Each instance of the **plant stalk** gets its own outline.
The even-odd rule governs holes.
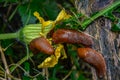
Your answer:
[[[103,15],[107,12],[111,10],[119,5],[120,5],[120,0],[118,0],[116,1],[104,9],[100,11],[96,14],[91,17],[91,18],[84,20],[81,24],[82,29],[85,30],[88,25],[92,22],[99,17]]]
[[[5,72],[10,75],[10,71],[7,63],[6,58],[3,52],[1,45],[0,44],[0,48],[1,58],[3,62],[5,68]],[[10,76],[9,78],[8,76],[8,80],[11,80]]]
[[[19,30],[18,32],[12,33],[10,33],[0,34],[0,40],[8,39],[19,38]]]

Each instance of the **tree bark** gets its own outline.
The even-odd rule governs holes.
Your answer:
[[[104,57],[106,61],[107,69],[107,71],[105,77],[103,79],[99,79],[97,76],[95,71],[94,68],[91,67],[92,76],[92,80],[120,80],[120,66],[119,68],[120,64],[120,34],[117,32],[112,32],[111,29],[112,24],[110,20],[103,17],[100,17],[91,24],[88,27],[88,28],[84,31],[95,38],[93,38],[94,42],[93,49],[94,49],[101,53]],[[101,1],[100,0],[75,0],[75,5],[79,13],[80,12],[86,14],[88,17],[91,13],[95,13],[93,12],[101,10],[101,6],[97,5],[95,7],[95,2]],[[112,4],[112,0],[111,1],[110,3],[110,0],[101,0],[102,4],[104,5],[108,1],[109,1],[108,5],[111,4]],[[93,4],[94,6],[91,5]]]

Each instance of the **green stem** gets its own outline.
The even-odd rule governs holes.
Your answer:
[[[96,14],[94,15],[89,19],[87,19],[81,23],[81,26],[84,31],[88,25],[97,18],[101,16],[107,12],[111,10],[119,5],[120,5],[120,0],[119,0],[115,2],[110,5],[104,9],[100,11]]]
[[[0,40],[6,39],[19,38],[19,30],[18,32],[12,33],[0,34]]]

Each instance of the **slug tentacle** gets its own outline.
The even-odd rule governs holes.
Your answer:
[[[84,46],[91,46],[93,43],[92,38],[89,36],[85,34],[75,30],[63,29],[58,29],[55,33],[54,31],[52,38],[53,38],[53,42],[57,44],[58,43],[70,43],[74,44],[74,43],[86,45]]]
[[[50,55],[54,53],[54,50],[50,43],[48,42],[46,38],[42,37],[40,37],[33,39],[30,43],[30,50],[35,54],[39,52],[44,52],[42,53],[49,54]]]
[[[105,75],[106,71],[106,64],[104,59],[102,55],[96,51],[90,48],[78,48],[78,52],[77,50],[78,54],[78,56],[86,62],[91,65],[96,69],[96,72],[99,78],[101,78]]]

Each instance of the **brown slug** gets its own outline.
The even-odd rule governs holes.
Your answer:
[[[104,59],[102,55],[96,51],[90,48],[78,48],[77,53],[78,51],[78,56],[82,59],[84,59],[82,60],[93,66],[96,70],[97,75],[99,78],[103,78],[106,72],[106,64]]]
[[[89,36],[81,32],[75,30],[63,29],[59,29],[55,32],[54,32],[52,36],[53,42],[57,44],[58,43],[78,43],[79,45],[79,43],[84,45],[85,46],[91,46],[93,43],[92,38]]]
[[[35,54],[39,53],[40,52],[44,52],[42,53],[49,54],[50,55],[54,53],[54,50],[50,43],[48,42],[46,38],[42,37],[39,37],[34,39],[30,42],[30,46],[29,46],[31,51]]]

